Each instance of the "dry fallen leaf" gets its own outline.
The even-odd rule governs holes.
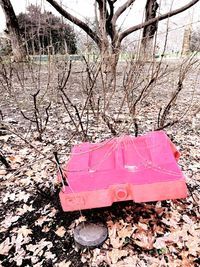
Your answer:
[[[28,205],[24,204],[22,208],[17,208],[17,215],[22,215],[27,212],[29,211],[30,212],[34,210],[34,209],[31,204],[29,207]]]
[[[46,251],[44,255],[46,259],[53,259],[57,256],[54,254],[50,251]]]
[[[22,248],[19,249],[21,250],[18,250],[14,257],[13,256],[13,260],[16,262],[16,266],[22,266],[22,263],[26,254],[25,250]]]
[[[117,230],[119,230],[120,224],[118,223],[116,223],[112,225],[108,230],[108,232],[110,243],[111,244],[113,248],[120,248],[123,244],[123,240],[120,239],[117,235]]]
[[[0,169],[0,176],[3,176],[7,174],[7,171],[3,169]]]
[[[47,216],[42,216],[35,221],[35,225],[42,226],[44,222],[46,222],[50,220],[50,219],[47,218]]]
[[[117,232],[118,237],[125,240],[126,237],[129,237],[129,239],[132,235],[135,229],[137,229],[136,227],[132,227],[130,224],[130,226],[124,227]]]
[[[22,156],[16,155],[15,156],[13,155],[9,156],[8,159],[12,162],[17,163],[15,162],[20,163],[23,161],[23,158],[20,157]]]
[[[20,234],[22,234],[23,237],[27,237],[28,235],[32,234],[32,230],[27,228],[26,224],[25,226],[24,224],[22,227],[18,229],[17,233]]]
[[[14,201],[16,197],[16,194],[14,193],[6,192],[6,193],[3,198],[3,203],[6,203],[8,200],[13,201]]]
[[[59,237],[63,237],[65,235],[66,231],[64,227],[62,226],[60,227],[55,231],[56,235],[61,236]]]
[[[157,249],[161,249],[166,247],[165,238],[161,237],[159,237],[159,239],[158,237],[153,245],[153,247]]]
[[[110,251],[109,250],[108,255],[110,259],[112,264],[116,264],[120,258],[121,260],[121,258],[126,256],[128,255],[128,251],[126,250],[120,250],[116,248],[112,249],[112,251]]]
[[[192,225],[193,223],[193,222],[188,216],[184,214],[182,217],[183,220],[187,223]]]
[[[44,233],[49,232],[50,228],[46,225],[45,225],[42,230],[42,232],[46,232]]]
[[[86,221],[86,217],[84,216],[80,216],[79,218],[75,220],[75,225],[77,225],[82,222],[85,221]]]
[[[114,237],[116,238],[111,237],[110,239],[110,243],[112,246],[112,247],[117,249],[121,247],[122,247],[122,246],[124,242],[124,241],[119,238],[120,237]]]
[[[145,249],[150,250],[153,248],[153,244],[155,240],[155,238],[152,234],[151,232],[143,232],[145,231],[137,233],[134,236],[134,243],[141,247]]]
[[[146,231],[148,230],[148,225],[143,223],[138,222],[138,227]]]
[[[51,208],[51,212],[47,215],[50,217],[54,217],[57,212],[58,211],[54,208]]]
[[[20,216],[15,216],[9,215],[5,217],[4,221],[1,222],[1,227],[5,229],[8,228],[20,218]]]
[[[33,176],[34,172],[32,169],[28,169],[25,173],[26,176],[31,177]]]
[[[71,261],[67,261],[67,263],[65,260],[61,262],[57,264],[56,263],[56,267],[69,267],[71,265]]]
[[[52,242],[44,240],[46,239],[44,238],[40,240],[40,242],[35,245],[31,244],[26,245],[26,249],[32,252],[33,252],[33,256],[39,256],[43,254],[43,249],[46,248],[45,250],[47,250],[48,248],[48,250],[53,246]]]
[[[112,265],[112,267],[133,267],[138,265],[139,266],[140,266],[138,262],[138,260],[139,260],[137,256],[129,256],[124,259]]]
[[[188,253],[196,257],[196,256],[200,255],[200,241],[199,237],[194,237],[190,236],[188,241],[185,244],[188,249],[189,249]]]
[[[5,241],[4,239],[4,242],[0,243],[0,255],[8,255],[8,253],[11,248],[11,247],[15,244],[11,242],[9,237],[7,237]]]
[[[23,191],[21,191],[16,195],[18,196],[16,196],[18,201],[24,201],[26,203],[28,200],[30,196],[30,194]]]

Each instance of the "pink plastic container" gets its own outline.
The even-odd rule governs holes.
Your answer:
[[[73,147],[69,162],[65,166],[63,172],[69,186],[65,186],[60,192],[60,199],[62,207],[64,211],[70,211],[86,209],[109,206],[114,202],[132,200],[136,202],[143,202],[183,198],[187,197],[187,189],[184,177],[177,163],[180,155],[174,145],[163,131],[152,132],[140,137],[125,136],[111,139],[98,144],[84,143]]]

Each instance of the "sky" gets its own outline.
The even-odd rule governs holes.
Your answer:
[[[171,41],[172,49],[179,49],[178,46],[180,46],[180,41],[183,36],[184,26],[185,25],[193,21],[195,27],[200,25],[199,20],[200,22],[200,1],[192,8],[174,17],[170,18],[169,27],[170,32],[168,37]],[[62,2],[63,7],[65,7],[69,12],[83,20],[87,17],[89,18],[94,17],[94,0],[57,0],[58,2]],[[131,9],[122,16],[120,20],[118,25],[124,29],[141,22],[143,18],[144,14],[144,7],[147,0],[136,0],[133,5]],[[59,15],[50,4],[49,4],[44,0],[10,0],[16,13],[25,12],[27,6],[31,4],[36,4],[40,5],[47,10],[51,11],[56,14]],[[181,6],[191,1],[192,0],[158,0],[159,5],[160,3],[161,8],[158,12],[163,13],[170,10],[172,4],[173,2],[173,9]],[[161,43],[166,29],[167,19],[159,24],[159,34],[158,36],[161,41]],[[5,27],[5,18],[2,10],[0,6],[0,32],[2,32]],[[126,0],[118,0],[119,4],[123,4]],[[130,35],[129,39],[132,37]]]

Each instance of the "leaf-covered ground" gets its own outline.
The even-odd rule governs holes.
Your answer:
[[[195,111],[199,108],[200,94],[200,81],[196,80],[197,76],[191,73],[185,85],[186,88],[180,98],[173,116],[179,108],[184,110],[192,94],[192,85],[197,84],[191,109],[181,122],[166,130],[167,133],[181,152],[180,165],[187,179],[188,195],[187,199],[138,204],[131,201],[118,203],[114,203],[111,207],[73,212],[63,212],[58,197],[59,187],[56,180],[56,166],[53,161],[53,151],[58,151],[62,164],[66,161],[72,145],[80,141],[80,137],[75,137],[69,141],[74,131],[69,115],[58,102],[53,104],[51,108],[51,116],[42,142],[38,141],[34,126],[25,120],[19,111],[19,106],[9,92],[2,90],[1,99],[1,111],[3,115],[3,124],[0,137],[1,148],[12,169],[7,171],[4,165],[0,163],[0,250],[0,266],[32,266],[36,267],[45,266],[70,267],[87,266],[100,266],[127,267],[134,266],[147,267],[168,266],[181,267],[200,266],[200,163],[200,135],[199,118]],[[73,234],[74,227],[84,220],[94,222],[102,222],[108,227],[109,237],[101,247],[93,249],[79,249],[74,245]],[[156,105],[169,93],[164,85],[161,93],[155,91],[151,97],[151,106],[146,103],[144,108],[146,110],[137,117],[141,126],[139,134],[152,130],[155,109],[152,105]],[[89,123],[89,134],[93,141],[104,140],[111,135],[103,122],[97,124],[91,119]],[[81,108],[83,97],[77,92],[81,82],[76,71],[72,75],[72,82],[70,94],[77,105]],[[26,104],[29,100],[26,96],[30,90],[34,90],[34,85],[27,84],[26,90],[19,89],[20,85],[15,88],[18,100],[24,112],[31,112]],[[122,124],[126,118],[122,113]]]

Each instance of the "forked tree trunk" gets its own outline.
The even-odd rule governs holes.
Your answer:
[[[19,61],[23,60],[26,54],[25,47],[24,49],[22,38],[21,38],[19,26],[18,21],[11,3],[10,0],[0,0],[0,4],[2,8],[5,15],[6,21],[7,31],[6,31],[8,35],[11,42],[13,55],[14,56],[14,60]]]

